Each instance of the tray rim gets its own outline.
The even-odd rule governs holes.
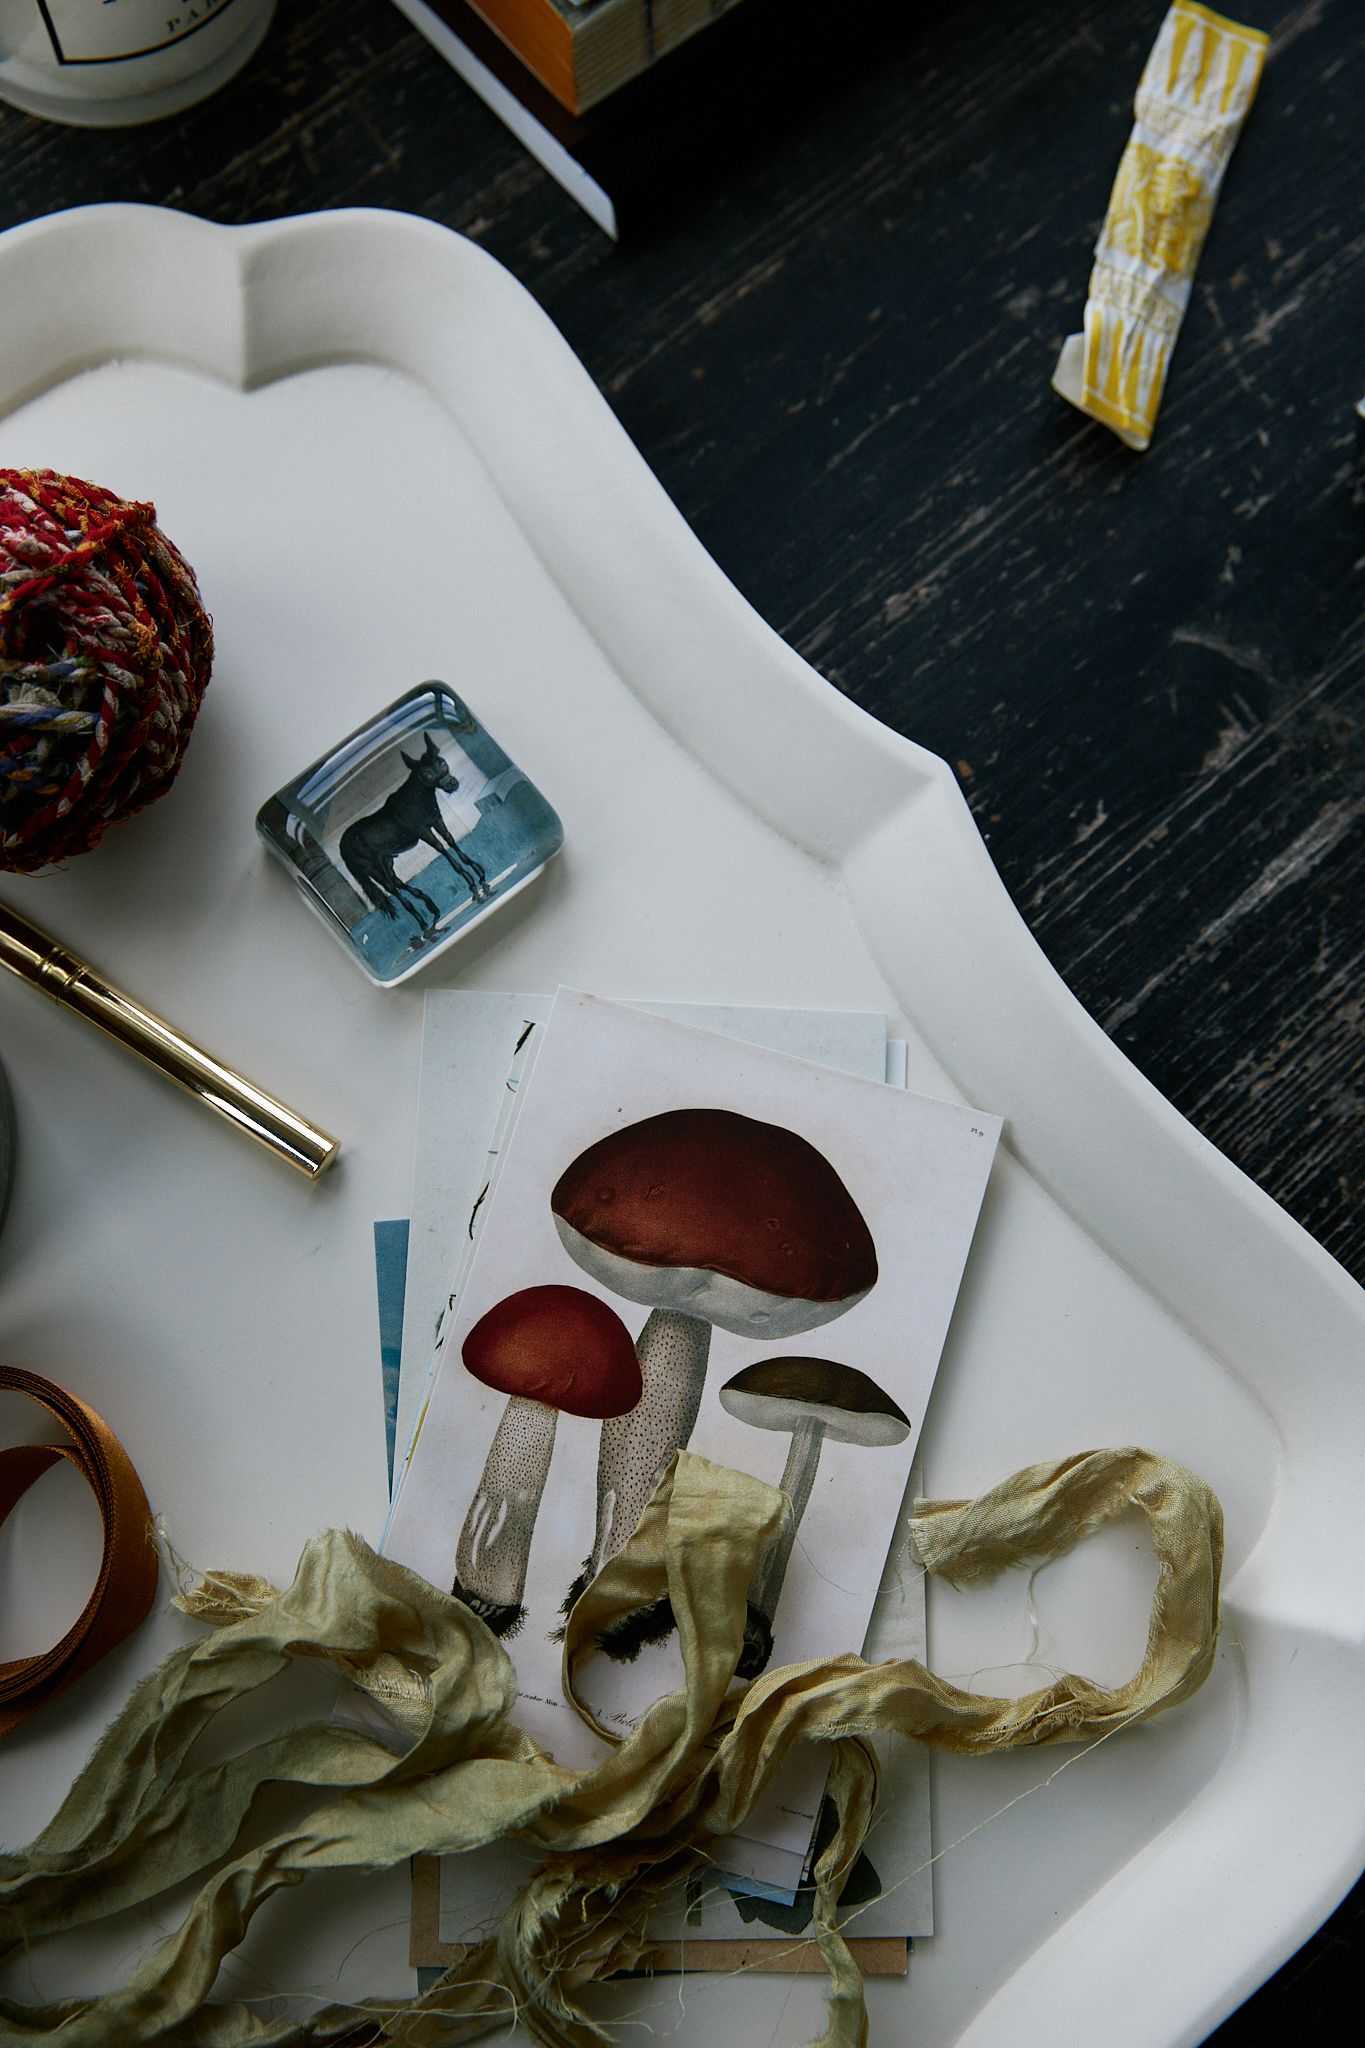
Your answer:
[[[1263,1900],[1170,1972],[1134,2041],[1196,2042],[1286,1957],[1347,1890],[1365,1857],[1365,1773],[1340,1745],[1316,1745],[1313,1759],[1256,1756],[1266,1712],[1293,1712],[1315,1682],[1358,1685],[1365,1666],[1365,1552],[1348,1447],[1365,1423],[1365,1294],[1307,1233],[1200,1135],[1141,1077],[1065,987],[1008,898],[949,766],[845,699],[762,621],[701,547],[548,317],[493,257],[448,229],[410,215],[359,208],[231,227],[156,207],[106,204],[47,216],[0,234],[10,365],[43,361],[43,376],[9,386],[0,361],[0,413],[118,355],[171,362],[246,389],[326,363],[366,360],[402,370],[440,399],[480,455],[538,555],[634,688],[661,603],[686,640],[687,661],[651,649],[646,707],[754,813],[839,874],[872,954],[909,1015],[953,1018],[951,1075],[970,1098],[1008,1102],[1010,1150],[1049,1193],[1258,1394],[1280,1435],[1281,1459],[1271,1517],[1226,1595],[1246,1642],[1251,1697],[1268,1697],[1251,1743],[1196,1798],[1251,1789],[1269,1759],[1280,1773],[1275,1800],[1260,1799],[1259,1828],[1294,1825],[1299,1856]],[[1040,2018],[1077,1943],[1093,1945],[1111,1908],[1153,1863],[1168,1888],[1188,1830],[1181,1819],[1109,1879],[970,2020],[962,2041],[1017,2040],[1021,2012],[1036,1995]],[[614,534],[630,540],[648,605],[615,587],[605,608],[596,562]],[[1061,1078],[998,1086],[1022,1047],[1060,1050]],[[827,796],[830,758],[866,792],[856,819]],[[947,908],[966,896],[989,941],[986,970]],[[1158,1187],[1178,1219],[1199,1219],[1199,1274],[1166,1209],[1157,1228],[1152,1195]],[[1108,1188],[1100,1161],[1115,1154],[1138,1162],[1130,1191]],[[140,274],[140,300],[104,290],[112,263]],[[746,690],[726,692],[715,652],[743,668]],[[1274,1662],[1284,1632],[1294,1635],[1295,1680]],[[1063,1091],[1077,1135],[1059,1144],[1056,1111]],[[1015,1026],[1008,1059],[991,1036],[1002,1013]],[[150,299],[166,319],[149,347],[143,310]],[[515,389],[522,426],[509,434],[507,400]],[[349,298],[351,274],[384,286]],[[1301,1842],[1308,1811],[1320,1821],[1316,1843]],[[504,345],[490,353],[481,340],[491,322]],[[917,893],[900,886],[906,871],[926,877]]]

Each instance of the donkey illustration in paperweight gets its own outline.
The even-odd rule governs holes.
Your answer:
[[[429,732],[422,753],[414,758],[403,752],[401,758],[408,770],[407,778],[376,811],[357,820],[340,835],[340,857],[369,900],[390,919],[406,912],[415,919],[419,936],[436,931],[442,914],[437,904],[412,881],[403,882],[395,872],[395,857],[424,843],[448,861],[476,903],[492,894],[484,870],[470,853],[463,851],[439,807],[437,791],[455,794],[460,784]],[[421,911],[412,909],[414,899],[427,913],[425,924]]]
[[[388,986],[405,979],[536,877],[563,842],[562,825],[546,799],[451,689],[432,681],[409,691],[270,799],[258,814],[258,827],[272,852],[289,866],[306,898],[372,979]]]

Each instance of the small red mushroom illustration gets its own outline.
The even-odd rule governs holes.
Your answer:
[[[453,1592],[499,1636],[513,1636],[524,1621],[523,1596],[532,1536],[551,1461],[560,1412],[596,1419],[621,1416],[640,1400],[642,1381],[634,1345],[624,1323],[607,1303],[581,1289],[561,1284],[525,1288],[493,1306],[469,1330],[462,1348],[463,1364],[475,1379],[508,1397],[458,1541]]]
[[[705,1381],[712,1327],[764,1341],[786,1341],[836,1319],[861,1301],[877,1280],[877,1255],[867,1223],[834,1167],[809,1141],[791,1130],[726,1109],[697,1107],[664,1112],[626,1127],[587,1147],[562,1174],[550,1197],[555,1224],[568,1255],[600,1285],[651,1310],[637,1344],[644,1389],[638,1407],[603,1427],[599,1457],[597,1515],[593,1549],[564,1604],[565,1612],[632,1533],[668,1461],[692,1436]],[[608,1655],[627,1660],[671,1631],[675,1619],[667,1596],[614,1624],[598,1644]]]
[[[780,1485],[793,1510],[759,1558],[750,1586],[744,1644],[735,1675],[754,1679],[767,1666],[773,1646],[773,1622],[799,1525],[809,1500],[825,1439],[871,1449],[905,1441],[912,1425],[894,1400],[866,1374],[853,1367],[818,1358],[797,1356],[763,1359],[742,1369],[720,1390],[719,1399],[727,1414],[751,1426],[790,1434],[791,1441]]]

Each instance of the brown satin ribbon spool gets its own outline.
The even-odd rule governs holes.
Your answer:
[[[0,1390],[14,1390],[36,1401],[70,1432],[71,1442],[0,1447],[0,1526],[33,1482],[61,1458],[79,1470],[95,1494],[103,1527],[103,1550],[97,1582],[78,1619],[55,1646],[38,1655],[0,1664],[0,1738],[11,1732],[120,1643],[145,1619],[155,1596],[159,1569],[150,1509],[134,1467],[112,1430],[97,1413],[65,1389],[31,1372],[0,1365]]]

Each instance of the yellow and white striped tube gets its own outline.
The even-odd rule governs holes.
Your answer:
[[[1150,443],[1168,367],[1222,178],[1258,85],[1270,39],[1189,0],[1175,0],[1161,26],[1136,94],[1134,125],[1115,180],[1089,283],[1083,330],[1064,341],[1052,385],[1071,404],[1110,427],[1130,447],[1141,450]]]

